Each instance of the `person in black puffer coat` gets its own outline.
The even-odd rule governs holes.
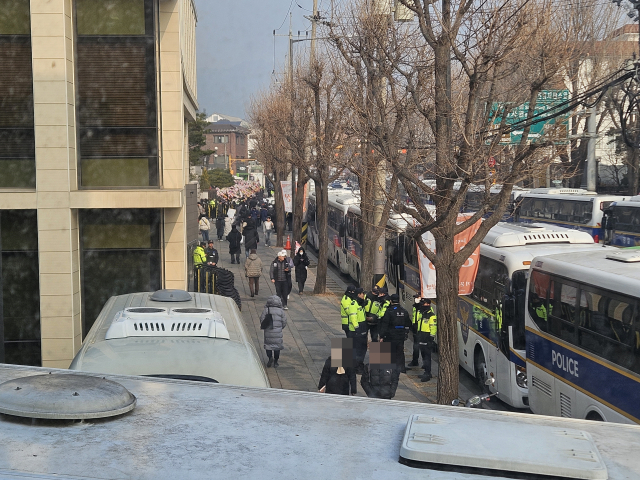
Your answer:
[[[361,385],[367,396],[372,398],[391,399],[394,397],[397,389],[400,373],[396,364],[391,362],[391,350],[390,343],[385,343],[373,342],[370,346],[370,364],[364,366],[364,372],[361,379]]]
[[[357,392],[357,386],[355,370],[353,366],[353,339],[336,338],[331,340],[331,348],[332,356],[326,359],[318,386],[319,392],[343,395],[355,395]],[[333,356],[336,360],[331,360]]]
[[[248,219],[246,224],[243,230],[245,251],[246,257],[247,259],[251,250],[256,250],[258,245],[259,239],[257,228],[255,223],[252,219]]]
[[[304,249],[300,247],[297,252],[293,259],[294,264],[295,268],[295,277],[298,285],[299,293],[301,296],[302,294],[307,277],[307,268],[310,263],[309,259]]]
[[[239,255],[241,250],[241,245],[242,235],[237,229],[235,225],[232,225],[230,233],[226,236],[229,243],[229,252],[231,256],[231,264],[240,263],[239,259]]]

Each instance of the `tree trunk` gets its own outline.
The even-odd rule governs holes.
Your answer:
[[[282,167],[278,165],[274,169],[274,191],[275,201],[276,223],[275,225],[277,238],[276,239],[276,247],[283,247],[284,243],[285,219],[286,214],[284,210],[284,202],[280,182],[284,175],[282,171]]]
[[[451,401],[458,398],[459,374],[459,361],[457,325],[459,269],[452,266],[454,253],[454,246],[452,229],[447,230],[451,230],[450,235],[436,235],[436,260],[435,264],[436,272],[437,318],[438,323],[437,336],[438,342],[439,364],[437,391],[437,404],[450,405]]]
[[[314,294],[322,294],[326,292],[326,283],[328,256],[328,236],[327,232],[328,224],[328,190],[327,188],[328,170],[325,166],[326,176],[321,171],[318,176],[321,181],[315,181],[316,203],[316,227],[318,231],[318,262],[316,274],[316,282],[314,288]]]
[[[292,230],[293,228],[292,237],[292,247],[296,241],[301,243],[303,215],[303,208],[305,199],[304,196],[304,189],[305,185],[308,181],[308,177],[301,167],[298,171],[298,176],[296,184],[296,191],[294,199],[295,204]]]
[[[628,195],[634,196],[639,194],[639,178],[640,158],[638,154],[637,149],[633,148],[628,150],[628,157],[629,159],[627,168],[628,188]]]

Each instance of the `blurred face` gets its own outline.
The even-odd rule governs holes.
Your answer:
[[[357,296],[359,297],[357,298],[364,299],[365,295],[363,291],[361,294],[360,292]]]
[[[377,342],[372,342],[369,347],[370,348],[369,353],[370,364],[391,364],[391,344],[386,342],[381,343]]]
[[[349,367],[353,367],[353,340],[344,338],[335,338],[331,340],[331,367],[341,367],[345,368]]]
[[[278,259],[281,261],[283,261],[285,257],[284,256],[278,255]]]

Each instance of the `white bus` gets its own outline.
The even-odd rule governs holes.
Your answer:
[[[533,260],[529,281],[526,318],[527,368],[530,385],[530,408],[536,413],[559,416],[624,423],[640,423],[640,251],[633,249],[602,248],[595,251],[538,257]]]
[[[106,375],[103,382],[115,382],[128,402],[136,400],[132,411],[107,419],[82,421],[56,420],[39,421],[0,413],[0,479],[112,479],[134,478],[138,480],[177,479],[187,480],[222,479],[300,479],[369,478],[373,480],[472,480],[480,478],[555,478],[629,480],[640,478],[640,427],[515,413],[306,392],[201,383],[158,378]],[[37,384],[38,378],[67,377],[74,382],[81,381],[77,372],[43,368],[0,365],[0,412],[25,408],[19,401],[30,393],[24,386]],[[49,411],[73,412],[79,399],[84,406],[91,405],[86,390],[61,391],[49,389],[47,397],[62,400],[55,403],[31,396],[30,401]],[[110,403],[119,405],[117,396]]]
[[[136,293],[111,297],[106,303],[85,339],[69,368],[86,372],[153,376],[262,387],[270,387],[269,381],[263,365],[244,326],[242,317],[233,299],[217,295],[189,292],[178,290],[160,290],[156,292]]]
[[[605,213],[609,220],[603,223],[605,230],[605,243],[623,247],[640,246],[640,196],[634,196],[625,201],[617,201],[610,204]]]
[[[457,317],[459,364],[476,379],[481,388],[498,393],[498,398],[516,408],[527,408],[529,402],[525,358],[525,326],[524,305],[527,275],[533,258],[539,255],[601,249],[587,233],[563,228],[536,224],[521,224],[501,222],[491,229],[481,244],[478,271],[472,294],[459,297]],[[420,292],[420,267],[417,263],[417,247],[414,242],[409,242],[409,247],[405,249],[405,290],[403,296],[405,308],[409,309],[414,294]],[[484,384],[489,377],[496,379],[494,385],[487,388]]]
[[[558,188],[560,189],[539,188],[522,195],[520,203],[516,209],[516,221],[546,223],[587,232],[594,238],[594,242],[598,243],[604,236],[602,229],[602,220],[604,211],[612,202],[625,200],[624,196],[600,195],[581,189]]]

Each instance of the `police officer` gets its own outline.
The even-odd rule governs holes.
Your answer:
[[[353,338],[354,348],[354,361],[357,374],[362,374],[364,369],[364,360],[367,349],[367,324],[364,310],[365,298],[364,290],[360,287],[355,289],[355,297],[348,309],[349,331],[349,336]]]
[[[351,338],[349,327],[349,315],[350,307],[353,301],[356,297],[355,292],[356,288],[353,284],[349,284],[346,289],[345,293],[341,300],[341,326],[347,338]]]
[[[219,254],[217,250],[218,249],[215,249],[213,240],[209,240],[208,245],[208,246],[205,250],[205,251],[207,258],[207,265],[214,266],[216,266],[219,260]]]
[[[399,298],[397,294],[389,296],[390,304],[380,322],[379,327],[380,341],[390,342],[392,356],[395,356],[395,361],[400,372],[405,373],[406,371],[405,367],[404,342],[408,336],[408,333],[411,327],[411,318],[407,311],[399,305]]]
[[[420,353],[417,335],[417,327],[418,321],[421,316],[421,297],[419,293],[414,295],[414,302],[412,314],[412,325],[411,329],[413,338],[413,343],[412,360],[407,366],[407,368],[414,367],[418,366],[419,357]]]
[[[421,299],[420,306],[420,312],[416,326],[416,333],[419,350],[423,360],[424,375],[419,378],[423,382],[427,382],[431,380],[431,354],[437,332],[437,318],[431,307],[431,301],[428,299]]]
[[[194,266],[202,265],[206,263],[207,257],[205,250],[206,242],[202,242],[196,247],[193,252],[193,260]]]
[[[372,342],[378,342],[379,335],[378,332],[378,327],[379,319],[384,315],[384,311],[388,305],[384,294],[380,288],[375,285],[370,293],[365,296],[365,307],[364,307],[366,319],[367,327],[370,333]]]

